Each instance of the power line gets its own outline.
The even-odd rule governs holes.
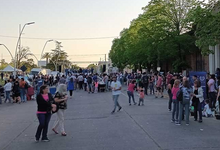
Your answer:
[[[111,39],[119,37],[117,36],[111,36],[107,37],[98,37],[84,38],[42,38],[28,37],[22,37],[22,39],[38,40],[46,40],[50,39],[63,40],[61,41],[68,40],[91,40],[106,39]],[[15,39],[19,38],[16,36],[12,36],[0,35],[0,37],[9,38],[17,38]]]

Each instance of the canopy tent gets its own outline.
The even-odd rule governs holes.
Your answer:
[[[0,71],[3,72],[13,72],[14,71],[14,67],[13,67],[10,65],[9,65],[2,70]],[[22,70],[19,69],[17,69],[15,70],[20,72]]]

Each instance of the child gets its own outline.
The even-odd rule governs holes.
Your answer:
[[[141,101],[142,102],[142,106],[144,106],[144,94],[145,96],[143,88],[140,87],[139,90],[139,102],[138,106],[140,106]]]
[[[99,82],[95,81],[95,93],[98,93],[98,83]]]
[[[204,117],[211,117],[212,116],[212,112],[209,106],[209,100],[206,100],[205,103],[206,104],[202,113]]]

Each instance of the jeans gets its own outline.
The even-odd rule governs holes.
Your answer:
[[[187,103],[181,103],[183,102],[179,103],[179,123],[181,124],[183,112],[184,107],[185,109],[185,114],[186,120],[186,124],[189,124],[189,105],[191,104]]]
[[[25,90],[26,89],[22,88],[20,89],[21,101],[21,102],[25,102],[25,97],[26,95]]]
[[[154,84],[152,83],[151,82],[149,86],[150,88],[150,94],[154,94]]]
[[[202,121],[202,107],[201,109],[202,105],[200,102],[201,101],[199,101],[195,103],[194,110],[194,118],[196,121],[198,117],[198,113],[197,113],[199,110],[199,120]]]
[[[216,93],[214,92],[209,92],[210,104],[211,108],[215,108],[216,98]]]
[[[121,107],[118,102],[118,99],[119,95],[113,95],[114,107],[113,112],[114,110],[115,112],[117,105],[120,109]]]
[[[132,92],[128,91],[127,92],[129,99],[129,104],[131,104],[131,98],[132,98],[134,105],[136,103],[134,98],[134,94]]]
[[[46,139],[47,137],[48,128],[51,116],[51,114],[49,113],[45,114],[37,114],[38,119],[39,121],[39,125],[37,129],[36,135],[35,136],[37,140],[39,140],[42,132],[42,139]],[[43,133],[42,131],[43,129]]]
[[[0,104],[2,104],[1,92],[0,95]]]
[[[5,104],[8,99],[10,104],[11,103],[10,92],[11,91],[6,91],[5,94],[6,92]]]
[[[54,123],[53,127],[56,131],[57,129],[60,124],[60,129],[61,133],[64,133],[65,132],[64,127],[64,109],[59,109],[56,114],[57,114],[57,118],[55,122]]]
[[[174,121],[178,121],[179,117],[179,101],[175,99],[173,99],[173,106],[172,119]]]
[[[73,90],[69,90],[70,96],[72,96],[73,92]]]
[[[148,83],[144,83],[144,86],[145,94],[148,95]]]
[[[172,93],[170,93],[168,92],[169,97],[168,108],[170,110],[172,110],[172,95],[173,97]]]

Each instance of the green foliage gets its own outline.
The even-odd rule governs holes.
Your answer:
[[[220,18],[219,13],[212,13],[207,7],[203,7],[205,4],[197,0],[187,0],[183,1],[179,0],[169,0],[169,4],[166,0],[151,0],[147,6],[143,8],[143,13],[137,18],[132,21],[128,29],[123,29],[119,38],[113,39],[112,46],[110,53],[110,58],[115,66],[117,66],[120,70],[128,66],[139,66],[139,68],[153,66],[160,66],[165,62],[169,62],[173,65],[173,70],[179,71],[190,67],[186,60],[186,56],[192,53],[201,52],[199,48],[203,49],[210,45],[215,45],[219,38]],[[203,54],[210,52],[202,50]],[[207,17],[206,21],[202,20]],[[207,23],[208,18],[210,23]],[[210,38],[206,35],[211,35]],[[208,37],[209,39],[205,41]]]

